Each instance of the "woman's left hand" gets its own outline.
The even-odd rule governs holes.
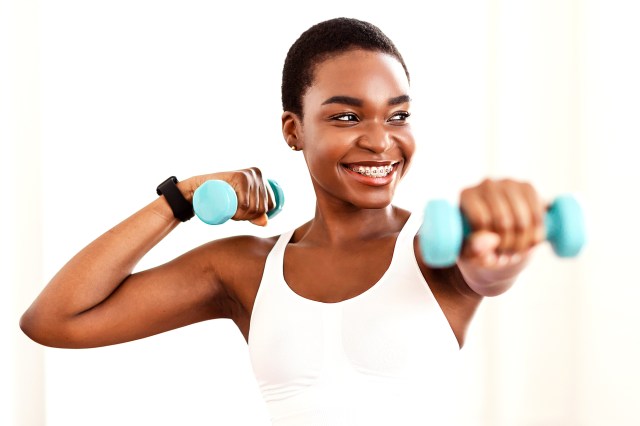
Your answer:
[[[486,179],[478,185],[463,190],[461,194],[460,207],[472,230],[464,244],[458,262],[458,266],[466,282],[475,292],[484,296],[493,296],[502,293],[511,287],[515,279],[525,266],[534,247],[545,239],[544,221],[545,207],[531,184],[507,179],[501,180]]]

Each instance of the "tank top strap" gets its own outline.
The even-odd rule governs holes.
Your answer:
[[[286,247],[290,241],[296,229],[295,228],[281,234],[273,248],[271,251],[282,258],[284,254]]]
[[[405,224],[398,235],[390,268],[396,272],[404,270],[413,270],[412,266],[415,262],[415,253],[413,244],[414,238],[418,233],[422,223],[422,219],[421,214],[412,212]]]
[[[260,293],[260,289],[264,287],[276,285],[282,281],[283,273],[284,255],[287,245],[291,239],[295,230],[295,228],[280,235],[278,239],[268,255],[266,260],[262,279],[258,293]]]
[[[412,212],[410,216],[398,236],[398,240],[396,246],[398,250],[402,250],[409,249],[413,254],[413,244],[414,238],[418,233],[422,224],[422,213]]]

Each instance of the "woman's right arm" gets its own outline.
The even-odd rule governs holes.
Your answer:
[[[73,348],[104,346],[142,338],[200,321],[230,316],[231,300],[221,278],[223,265],[229,267],[239,260],[226,249],[234,243],[228,240],[205,244],[161,266],[132,274],[134,268],[141,258],[179,224],[164,197],[160,197],[99,237],[74,256],[52,279],[21,318],[20,327],[33,340],[47,346]],[[233,218],[237,220],[249,220],[257,224],[266,224],[265,212],[273,206],[273,200],[256,168],[195,177],[177,184],[186,199],[191,201],[195,189],[207,179],[222,179],[230,183],[238,195],[238,211]]]

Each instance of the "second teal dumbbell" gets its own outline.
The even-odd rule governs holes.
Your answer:
[[[470,227],[459,208],[454,206],[446,200],[433,200],[428,202],[425,208],[423,222],[419,235],[419,243],[425,263],[433,267],[448,267],[454,265],[461,250],[464,239],[471,233]],[[544,221],[546,233],[546,238],[551,244],[556,254],[561,257],[574,257],[579,253],[584,245],[586,238],[584,219],[581,207],[575,198],[569,195],[564,195],[555,199],[546,214]]]
[[[193,198],[193,206],[195,214],[202,221],[211,225],[218,225],[224,223],[233,217],[237,211],[238,203],[237,195],[231,186],[226,182],[222,180],[208,180],[196,189]],[[274,180],[267,180],[273,192],[275,199],[275,207],[267,213],[269,219],[273,218],[283,209],[284,203],[284,194],[282,188]]]

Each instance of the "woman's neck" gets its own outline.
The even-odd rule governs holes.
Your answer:
[[[380,209],[362,209],[354,206],[338,208],[317,202],[314,218],[299,229],[299,233],[295,237],[296,242],[301,242],[307,244],[328,246],[350,246],[362,241],[385,237],[390,233],[398,233],[409,217],[409,212],[390,205]]]

